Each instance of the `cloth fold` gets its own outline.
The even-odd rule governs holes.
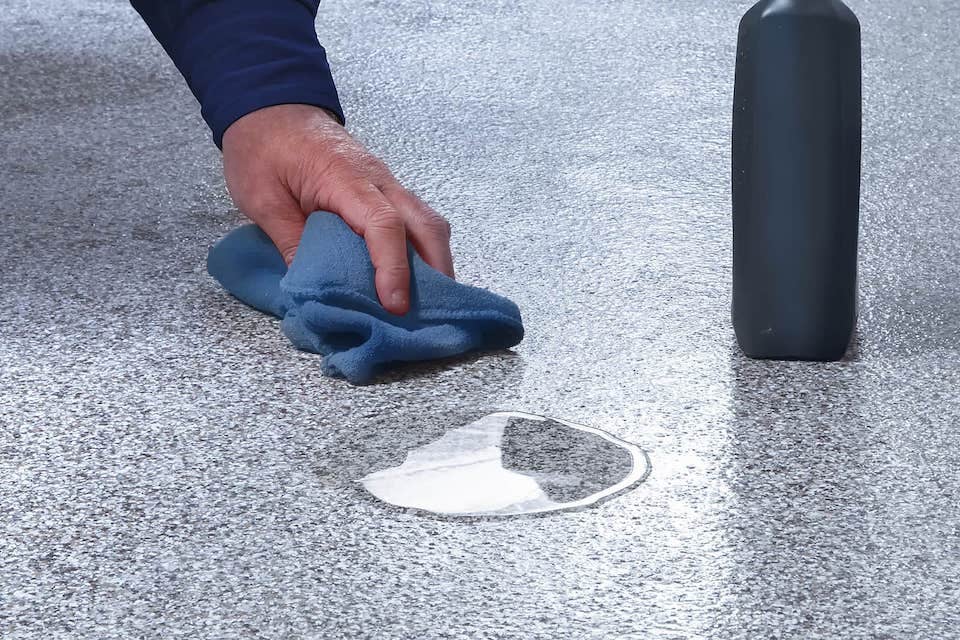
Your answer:
[[[323,355],[322,368],[326,375],[343,377],[355,384],[365,384],[379,373],[398,363],[444,358],[475,350],[496,350],[509,348],[520,342],[524,332],[519,309],[513,302],[486,290],[459,283],[425,264],[411,247],[407,247],[411,266],[411,310],[403,316],[392,315],[379,304],[374,282],[374,270],[364,241],[335,214],[319,211],[309,217],[298,250],[289,270],[268,236],[255,225],[247,225],[230,232],[211,248],[207,262],[208,272],[230,293],[250,306],[282,319],[281,329],[297,348]]]

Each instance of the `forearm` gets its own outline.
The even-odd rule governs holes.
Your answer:
[[[317,40],[314,23],[319,0],[131,0],[131,4],[141,15],[182,74],[201,105],[203,117],[210,127],[216,144],[220,148],[224,131],[239,118],[260,108],[279,104],[298,103],[314,105],[331,111],[343,122],[343,115],[324,50]]]

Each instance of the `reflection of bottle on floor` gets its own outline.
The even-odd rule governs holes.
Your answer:
[[[734,228],[733,321],[740,346],[749,357],[774,359],[833,360],[843,358],[855,326],[856,306],[861,127],[861,72],[860,27],[855,14],[839,0],[762,0],[745,14],[739,31],[733,125],[733,224]]]

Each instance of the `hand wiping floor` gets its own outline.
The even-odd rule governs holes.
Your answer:
[[[377,374],[398,363],[445,358],[476,350],[504,350],[519,343],[524,333],[519,309],[512,301],[483,289],[461,284],[428,266],[412,248],[407,248],[411,266],[411,310],[403,316],[392,315],[379,304],[374,283],[374,271],[365,243],[337,215],[321,211],[310,215],[297,253],[289,269],[270,239],[256,225],[246,225],[227,234],[210,251],[207,264],[209,273],[234,296],[251,306],[282,319],[282,330],[297,348],[323,355],[323,373],[344,378],[355,384],[369,383]]]

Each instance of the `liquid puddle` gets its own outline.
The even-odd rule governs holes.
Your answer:
[[[376,498],[395,506],[447,516],[511,516],[577,509],[596,504],[634,487],[645,479],[650,469],[649,460],[641,448],[598,429],[551,418],[518,412],[497,412],[447,432],[438,440],[410,451],[402,465],[368,474],[359,481]]]

